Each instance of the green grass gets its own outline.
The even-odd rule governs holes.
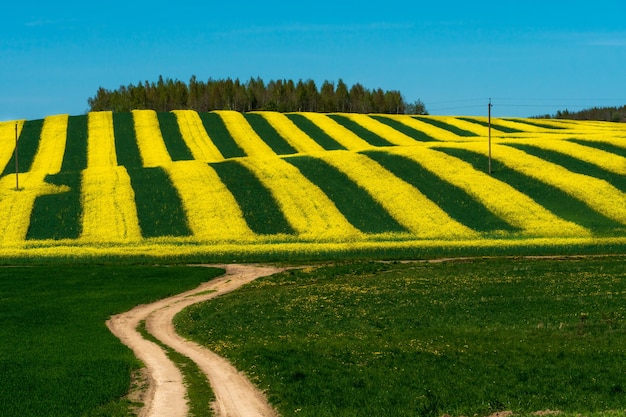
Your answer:
[[[129,112],[123,113],[114,113],[112,114],[113,120],[116,153],[118,165],[128,168],[139,168],[143,165],[135,133],[133,114]]]
[[[38,120],[25,121],[18,140],[18,173],[24,173],[29,171],[34,160],[39,144],[44,121],[42,118]],[[15,173],[15,153],[13,153],[12,157],[4,168],[3,176]]]
[[[621,147],[608,143],[604,142],[592,141],[580,139],[574,139],[569,139],[570,142],[578,143],[578,144],[601,150],[621,156],[626,158],[626,147]]]
[[[65,151],[61,171],[62,172],[81,171],[87,168],[87,151],[88,129],[88,120],[86,115],[81,116],[72,116],[68,117],[67,137]]]
[[[290,145],[271,125],[261,114],[255,113],[243,113],[244,116],[253,129],[270,148],[278,155],[284,155],[297,153],[297,150]]]
[[[161,166],[152,168],[130,169],[128,171],[134,192],[138,218],[143,238],[167,236],[190,236],[192,233],[188,226],[185,212],[179,195],[166,172]]]
[[[487,121],[480,120],[468,117],[459,117],[459,120],[463,120],[472,123],[487,127],[491,126],[492,129],[505,133],[522,133],[525,131],[500,125],[493,121],[490,123]]]
[[[604,180],[611,184],[622,192],[626,192],[626,176],[618,174],[605,170],[598,166],[556,151],[543,149],[531,145],[521,144],[507,144],[510,146],[547,161],[561,166],[570,171]]]
[[[372,118],[393,128],[418,141],[423,142],[437,142],[438,140],[432,137],[421,131],[412,128],[396,120],[394,120],[388,117],[376,115],[371,115]]]
[[[212,404],[215,400],[215,396],[212,390],[209,382],[206,376],[192,360],[165,345],[149,333],[146,328],[145,321],[142,321],[138,329],[143,338],[159,345],[165,351],[167,356],[178,367],[182,374],[187,393],[188,404],[189,410],[188,417],[210,417],[214,416]]]
[[[343,173],[334,167],[319,159],[308,156],[289,157],[284,159],[300,170],[304,176],[319,187],[335,204],[339,210],[354,227],[366,233],[402,232],[406,230],[385,211],[383,207],[370,196],[365,190],[361,188]]]
[[[246,156],[245,152],[240,148],[230,134],[221,118],[217,113],[209,112],[198,112],[199,115],[203,123],[203,125],[208,135],[220,152],[224,158],[230,158]]]
[[[624,226],[620,223],[608,218],[595,211],[581,201],[576,199],[565,192],[557,188],[532,178],[509,168],[498,161],[496,154],[492,161],[492,174],[495,178],[504,182],[528,196],[551,212],[558,216],[587,228],[597,235],[619,235],[623,234]],[[485,171],[488,164],[488,157],[468,150],[449,148],[438,148],[438,150],[472,164],[476,170]]]
[[[374,133],[363,127],[357,123],[350,119],[345,116],[333,114],[331,114],[327,116],[329,117],[344,127],[348,129],[367,142],[373,146],[382,147],[391,146],[395,146],[394,144]]]
[[[518,230],[487,209],[462,189],[450,183],[443,180],[414,161],[407,158],[382,151],[364,151],[363,153],[377,162],[401,179],[411,184],[454,219],[470,228],[480,232],[493,232],[503,230],[511,232]]]
[[[301,114],[286,113],[286,116],[301,130],[314,140],[326,150],[345,150],[346,148],[326,133],[314,123]]]
[[[173,161],[188,160],[193,160],[194,158],[191,152],[187,146],[182,136],[175,114],[170,112],[157,112],[159,124],[164,142],[170,156]]]
[[[283,273],[256,281],[236,292],[187,309],[176,317],[177,330],[229,358],[265,391],[282,416],[414,416],[471,415],[484,416],[496,411],[511,410],[522,417],[546,409],[563,411],[565,416],[608,414],[608,410],[621,410],[614,415],[624,415],[626,380],[623,367],[626,338],[626,311],[621,294],[626,292],[625,258],[611,258],[568,260],[537,260],[505,259],[466,261],[431,264],[350,264]]]
[[[210,165],[217,173],[222,181],[233,195],[242,211],[245,219],[251,230],[258,234],[278,234],[282,233],[291,234],[296,233],[287,221],[270,191],[244,166],[235,161],[227,161],[219,163],[211,163]]]
[[[46,182],[51,184],[68,186],[71,190],[56,194],[43,195],[36,198],[31,215],[31,222],[26,236],[27,240],[32,239],[77,239],[80,235],[82,230],[81,219],[82,214],[81,197],[81,174],[78,170],[73,172],[62,172],[58,174],[46,176]]]
[[[141,366],[133,354],[105,327],[105,322],[110,316],[130,309],[136,305],[151,302],[192,288],[221,274],[223,270],[169,266],[165,267],[146,266],[58,264],[47,266],[31,266],[25,267],[0,268],[0,372],[0,413],[4,417],[24,417],[127,416],[129,403],[122,398],[129,389],[131,372]]]
[[[480,136],[473,132],[465,130],[444,122],[439,120],[427,117],[414,116],[414,118],[418,120],[432,125],[439,128],[450,131],[452,133],[462,137],[475,137]]]

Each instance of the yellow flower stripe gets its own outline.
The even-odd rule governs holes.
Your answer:
[[[523,132],[517,133],[506,133],[505,136],[515,136],[522,135],[545,132],[547,131],[551,132],[550,130],[543,127],[533,125],[522,122],[528,119],[514,119],[506,118],[508,119],[492,117],[492,122],[500,126],[516,129]],[[488,123],[488,117],[472,117],[473,119]]]
[[[586,236],[590,233],[584,228],[571,222],[566,221],[556,216],[527,196],[507,184],[497,180],[491,176],[476,170],[469,164],[456,158],[449,156],[444,153],[423,147],[417,148],[390,148],[390,152],[408,157],[443,179],[465,190],[469,194],[495,214],[514,226],[522,229],[524,234],[529,235],[549,237],[564,236]],[[458,144],[459,147],[469,147],[475,144]],[[479,147],[485,148],[484,144],[478,144]]]
[[[88,147],[87,151],[88,161],[87,168],[108,167],[116,167],[117,163],[112,112],[108,111],[90,112],[88,115]]]
[[[68,115],[60,115],[56,116],[50,116],[45,118],[41,134],[39,146],[30,171],[42,171],[48,174],[54,174],[59,172],[62,165],[67,136]]]
[[[367,191],[394,219],[414,233],[420,238],[459,238],[478,237],[477,233],[456,221],[411,185],[400,179],[371,159],[361,154],[345,151],[335,151],[316,156],[348,175],[358,185]]]
[[[626,224],[626,194],[620,191],[606,181],[585,175],[571,172],[560,166],[507,146],[495,144],[492,148],[492,155],[511,168],[551,185],[557,187],[585,203],[600,213],[621,223]],[[484,152],[484,146],[478,146],[472,143],[471,148]]]
[[[612,153],[576,143],[563,140],[554,140],[539,139],[521,142],[517,141],[516,143],[523,143],[532,145],[539,148],[558,152],[595,165],[609,171],[622,175],[626,175],[626,158]],[[501,144],[506,144],[506,142],[501,142]]]
[[[301,174],[299,170],[290,164],[279,158],[266,159],[252,158],[243,158],[239,161],[250,169],[253,173],[271,192],[289,223],[301,237],[309,239],[353,239],[363,234],[348,222],[335,205],[320,189]]]
[[[207,162],[215,162],[224,160],[223,156],[208,135],[200,117],[196,111],[190,110],[175,110],[173,112],[176,116],[181,134],[185,142],[193,155],[195,160]]]
[[[156,112],[152,110],[132,110],[134,125],[138,146],[144,167],[148,167],[165,166],[172,162],[171,158],[168,152],[162,136]]]
[[[134,197],[134,192],[132,188],[129,175],[123,166],[108,168],[90,168],[82,172],[82,184],[83,228],[81,239],[90,242],[105,242],[136,241],[141,239],[141,235]]]
[[[357,123],[366,129],[396,145],[405,146],[414,146],[417,144],[416,140],[401,132],[364,114],[347,113],[341,115]]]
[[[14,153],[15,147],[15,139],[16,133],[15,128],[17,124],[17,133],[18,139],[24,124],[24,120],[16,120],[18,121],[0,122],[0,172],[4,169],[10,160]]]
[[[196,238],[215,240],[230,240],[251,238],[255,236],[245,221],[243,214],[234,197],[222,182],[216,172],[208,164],[197,161],[179,161],[167,166],[169,175],[181,198],[191,230]]]
[[[464,120],[459,119],[458,117],[450,116],[435,116],[434,119],[439,120],[450,125],[454,126],[467,131],[472,132],[479,136],[488,137],[488,128],[484,126]],[[495,133],[492,131],[492,135]]]
[[[468,140],[469,138],[460,137],[447,130],[440,128],[419,120],[407,115],[383,115],[386,117],[391,118],[414,129],[422,132],[435,139],[443,141],[453,141]]]
[[[299,113],[317,125],[322,130],[346,148],[346,149],[356,151],[373,148],[370,144],[346,128],[324,114],[308,112]]]
[[[251,157],[276,157],[275,153],[258,135],[250,125],[242,114],[236,111],[225,110],[215,111],[223,120],[227,129],[237,144],[244,150],[245,154]]]
[[[324,151],[323,147],[296,126],[284,113],[270,111],[257,112],[264,117],[268,122],[278,133],[282,137],[300,153],[310,154]]]

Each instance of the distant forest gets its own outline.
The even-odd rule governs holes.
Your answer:
[[[403,114],[427,114],[424,104],[419,100],[413,103],[406,103],[400,92],[396,90],[384,91],[380,88],[369,90],[358,82],[350,87],[340,79],[337,83],[324,81],[319,89],[314,81],[272,80],[266,83],[260,78],[251,78],[246,82],[229,79],[201,81],[194,76],[186,83],[160,76],[156,83],[147,81],[120,87],[114,91],[100,87],[94,97],[88,99],[89,111],[103,111],[126,112],[136,109],[151,109],[163,112],[182,109],[190,109],[203,112],[215,110],[234,110],[242,112],[261,110],[284,112],[304,111],[329,113],[335,112]]]
[[[581,120],[592,120],[616,122],[626,122],[626,105],[619,107],[595,107],[573,112],[568,110],[558,111],[553,115],[549,115],[537,116],[543,118],[568,119]]]

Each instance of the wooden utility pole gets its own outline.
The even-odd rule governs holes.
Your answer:
[[[488,148],[489,148],[488,152],[489,156],[489,165],[488,169],[490,176],[492,173],[492,165],[491,144],[491,106],[492,108],[491,98],[489,98],[488,111]]]
[[[15,149],[14,153],[15,159],[15,170],[16,182],[16,186],[15,190],[19,192],[19,178],[18,174],[19,170],[18,159],[18,123],[16,120],[15,129]]]

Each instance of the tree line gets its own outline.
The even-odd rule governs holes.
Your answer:
[[[578,111],[560,110],[553,115],[548,114],[540,117],[543,118],[566,119],[581,120],[591,120],[617,122],[626,122],[626,105],[619,107],[615,106],[609,107],[594,107]]]
[[[99,87],[94,97],[88,99],[89,111],[103,111],[126,112],[136,109],[149,109],[165,112],[173,110],[188,109],[204,112],[215,110],[233,110],[244,112],[259,110],[286,112],[304,111],[329,113],[334,112],[405,114],[428,114],[424,105],[419,99],[413,103],[406,103],[401,93],[397,90],[367,89],[358,82],[350,87],[340,78],[336,84],[325,80],[319,88],[313,80],[272,80],[266,83],[260,78],[251,78],[246,82],[241,82],[239,78],[201,81],[194,74],[187,83],[160,76],[156,83],[147,81],[120,87],[114,91]]]

